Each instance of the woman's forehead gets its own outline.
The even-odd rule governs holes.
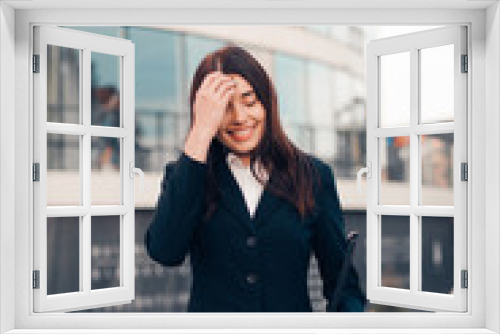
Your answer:
[[[240,78],[233,78],[237,85],[236,87],[236,91],[237,95],[244,99],[250,97],[254,95],[254,91],[252,86],[243,78],[239,77]]]
[[[228,76],[232,78],[238,85],[241,89],[250,90],[252,89],[252,87],[248,81],[243,77],[241,75],[235,74],[228,74]]]

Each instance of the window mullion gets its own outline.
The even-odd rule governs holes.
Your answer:
[[[91,217],[90,213],[91,199],[91,135],[90,131],[91,117],[91,50],[85,47],[82,51],[82,64],[81,87],[80,85],[82,99],[81,104],[82,108],[81,112],[83,125],[87,130],[82,139],[83,143],[82,156],[80,160],[82,173],[81,182],[83,206],[88,209],[81,221],[82,224],[80,236],[81,240],[80,257],[81,266],[80,275],[80,282],[83,282],[83,292],[90,293],[91,289]]]
[[[410,292],[415,293],[419,290],[421,273],[421,244],[419,218],[412,209],[418,205],[419,201],[419,176],[420,172],[419,145],[418,136],[414,131],[418,124],[419,78],[419,62],[418,51],[415,47],[410,50],[410,142],[410,169],[410,236]]]

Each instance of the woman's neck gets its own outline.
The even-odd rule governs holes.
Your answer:
[[[236,154],[238,153],[233,153],[242,163],[245,167],[248,167],[250,164],[250,156],[246,155]]]

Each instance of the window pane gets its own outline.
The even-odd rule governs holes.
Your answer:
[[[218,49],[224,45],[224,43],[218,40],[211,39],[205,38],[199,36],[191,35],[187,35],[185,39],[186,65],[186,72],[188,86],[186,91],[189,91],[195,71],[198,66],[203,58],[209,53],[214,51]]]
[[[120,127],[120,57],[96,52],[92,52],[91,59],[92,93],[92,100],[91,125]]]
[[[424,135],[421,136],[422,168],[422,184],[421,201],[422,205],[431,205],[436,206],[440,205],[449,206],[454,206],[453,181],[453,158],[454,136],[451,132],[450,134]]]
[[[179,55],[179,49],[180,43],[178,35],[174,33],[152,29],[138,28],[132,27],[130,30],[130,39],[135,45],[136,69],[135,84],[136,107],[140,109],[157,110],[165,111],[167,107],[174,108],[178,105],[181,87],[178,83],[181,66]]]
[[[410,195],[409,197],[410,187],[409,183],[410,159],[409,155],[410,149],[410,141],[409,136],[403,136],[399,137],[394,137],[380,138],[380,150],[381,192],[380,204],[385,205],[410,205]]]
[[[348,73],[339,69],[335,69],[333,74],[334,86],[333,88],[334,104],[336,112],[342,113],[346,113],[350,110],[350,106],[353,102],[354,92],[354,81],[351,74]]]
[[[80,291],[79,283],[80,267],[79,249],[80,245],[80,237],[79,233],[80,217],[59,217],[55,218],[49,217],[47,221],[47,293],[48,295]]]
[[[348,26],[338,25],[333,25],[335,26],[331,26],[332,32],[332,34],[334,38],[335,39],[342,42],[348,42],[349,40],[349,28]]]
[[[308,30],[324,37],[330,37],[331,35],[331,26],[327,25],[307,25],[309,26],[305,26]]]
[[[327,159],[333,159],[335,150],[334,139],[335,134],[333,126],[333,98],[331,93],[333,89],[332,76],[332,71],[330,67],[322,63],[311,61],[308,64],[308,72],[309,102],[310,118],[314,128],[314,145],[312,153],[320,157]]]
[[[91,146],[92,163],[91,178],[92,182],[91,187],[91,205],[121,205],[120,159],[120,139],[109,137],[97,137],[93,136]]]
[[[387,127],[410,126],[410,52],[404,52],[395,54],[382,56],[380,58],[380,115],[381,113],[380,127]]]
[[[449,294],[453,294],[454,250],[454,226],[452,217],[422,217],[422,291]]]
[[[74,135],[53,134],[47,133],[47,206],[76,206],[80,205],[80,136]]]
[[[334,124],[336,136],[335,139],[335,159],[334,163],[336,168],[338,178],[350,179],[355,178],[359,169],[366,166],[366,119],[365,115],[366,111],[365,104],[364,81],[344,71],[335,70],[333,74],[334,85],[333,89],[334,111]]]
[[[122,37],[123,32],[122,27],[110,26],[63,26],[61,27],[68,29],[72,29],[87,32],[108,36],[115,37]]]
[[[454,120],[454,45],[443,46],[425,49],[420,50],[420,101],[421,123],[430,123],[449,122]]]
[[[308,118],[306,104],[306,65],[304,60],[299,58],[280,53],[276,53],[275,58],[275,81],[278,99],[280,117],[283,122],[284,130],[293,142],[302,149],[310,153],[313,150],[311,128],[307,126]]]
[[[79,111],[80,105],[80,50],[58,46],[48,45],[47,48],[47,121],[50,122],[81,124]]]
[[[323,126],[319,126],[315,127],[314,136],[314,149],[313,153],[318,157],[324,159],[333,160],[335,153],[335,132],[332,125],[332,127],[327,125]]]
[[[91,216],[91,223],[92,255],[91,260],[92,272],[91,289],[100,289],[120,286],[120,216]]]
[[[381,247],[381,259],[382,261],[381,266],[382,279],[381,286],[405,289],[410,289],[410,218],[407,216],[392,216],[389,215],[381,217],[381,232],[382,236]]]
[[[177,158],[178,152],[184,148],[184,138],[186,138],[189,127],[189,115],[186,113],[169,113],[164,115],[163,124],[164,137],[162,145],[166,146],[167,154],[157,155],[159,164],[155,170],[162,170],[165,162]]]
[[[305,87],[304,83],[306,82],[306,68],[304,60],[299,58],[283,54],[277,53],[275,57],[276,83],[280,109],[280,115],[283,120],[298,122],[304,122],[308,120],[305,103],[306,99]]]

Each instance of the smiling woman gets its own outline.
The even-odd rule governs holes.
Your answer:
[[[146,249],[152,259],[165,266],[180,266],[190,253],[193,278],[188,310],[192,312],[309,312],[313,310],[308,292],[307,277],[312,251],[317,258],[323,283],[323,296],[328,301],[327,312],[363,312],[367,301],[359,283],[358,273],[351,264],[347,271],[345,290],[335,294],[347,245],[343,216],[332,171],[327,164],[297,148],[283,131],[279,117],[276,91],[270,78],[259,62],[241,47],[230,45],[205,56],[195,73],[191,90],[191,126],[180,158],[166,166],[159,200],[152,222],[145,236]],[[256,171],[256,166],[262,167],[266,173],[261,174]]]

